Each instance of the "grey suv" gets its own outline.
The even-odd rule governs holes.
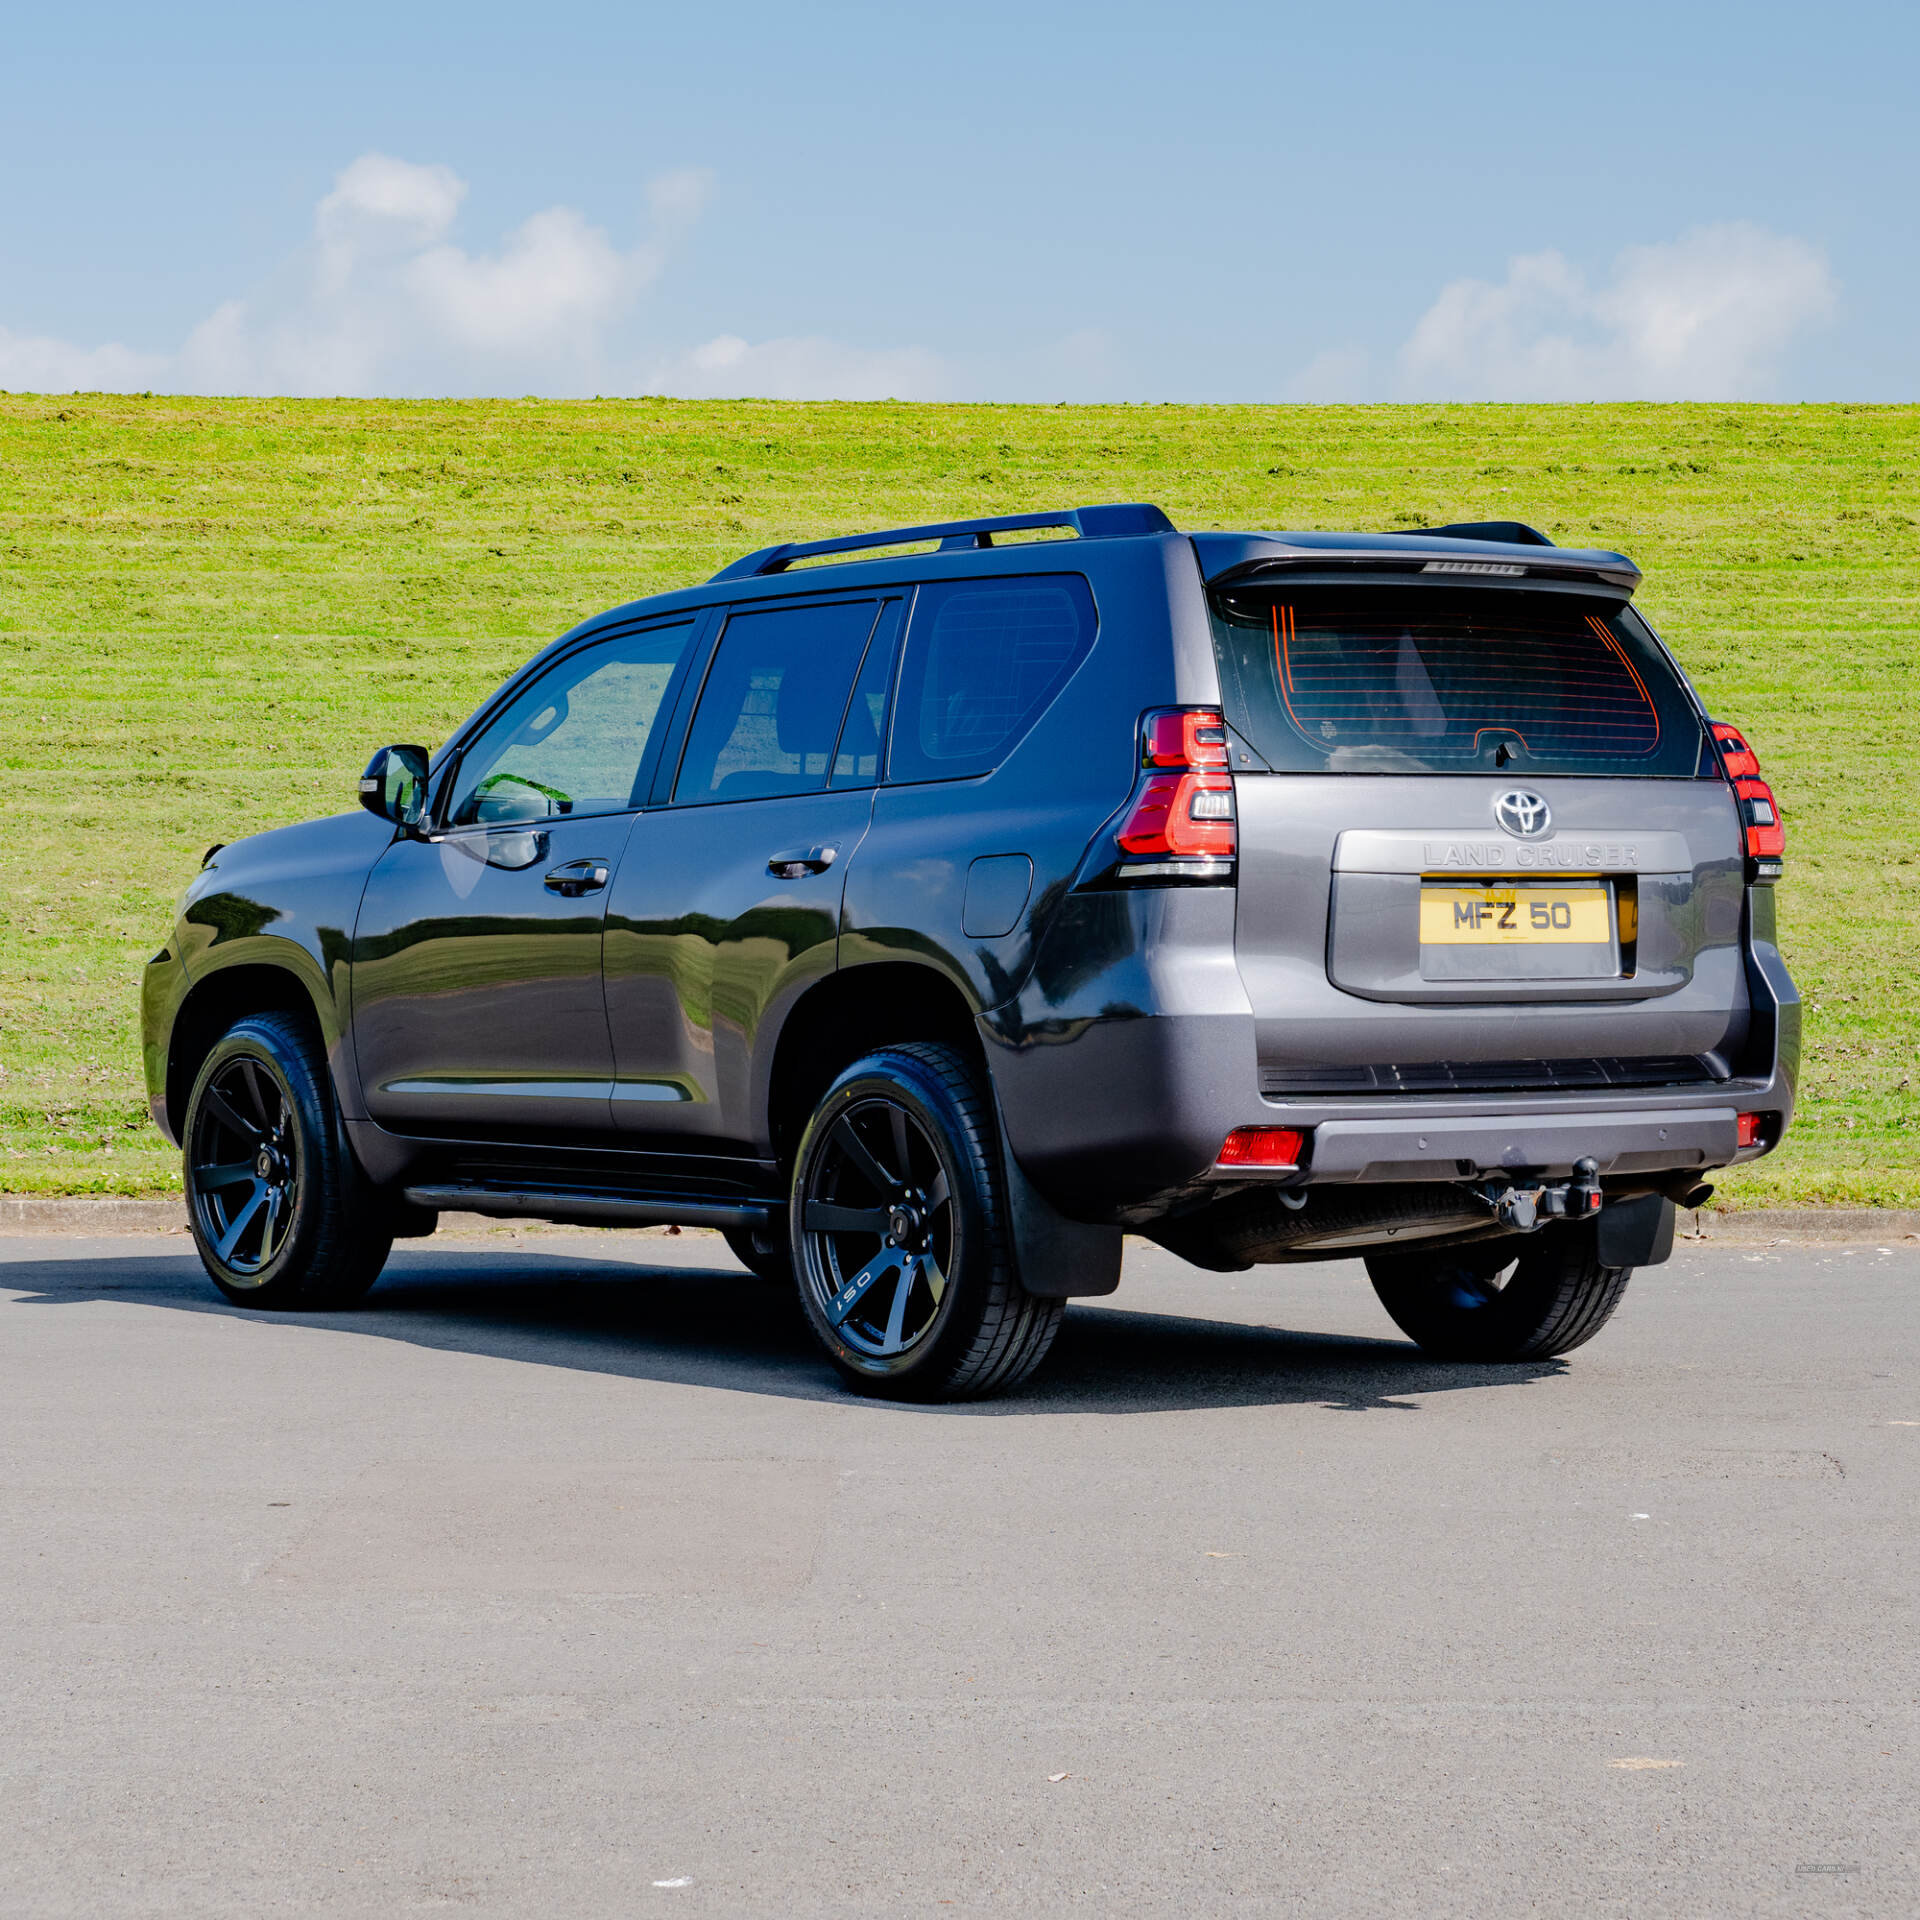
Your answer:
[[[1430,1352],[1489,1362],[1565,1352],[1605,1322],[1634,1268],[1667,1258],[1677,1204],[1699,1204],[1707,1172],[1769,1152],[1791,1117],[1800,1006],[1775,942],[1782,828],[1748,743],[1709,715],[1630,599],[1640,574],[1618,553],[1562,549],[1515,522],[1385,534],[1179,534],[1156,507],[1124,504],[914,528],[765,549],[696,587],[627,605],[579,625],[513,676],[441,749],[383,748],[361,782],[361,810],[214,849],[144,983],[145,1054],[155,1120],[183,1149],[193,1232],[212,1280],[233,1301],[276,1308],[346,1305],[373,1284],[395,1237],[429,1232],[439,1212],[718,1227],[757,1274],[794,1287],[827,1358],[860,1389],[932,1398],[1004,1389],[1041,1362],[1069,1297],[1110,1292],[1129,1230],[1209,1269],[1363,1255],[1387,1312]]]

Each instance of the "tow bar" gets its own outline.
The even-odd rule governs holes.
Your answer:
[[[1503,1225],[1516,1232],[1532,1232],[1549,1219],[1587,1217],[1599,1213],[1603,1202],[1597,1159],[1585,1156],[1574,1163],[1572,1180],[1560,1184],[1545,1183],[1524,1187],[1508,1182],[1488,1184],[1475,1190]]]

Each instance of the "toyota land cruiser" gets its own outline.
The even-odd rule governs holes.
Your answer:
[[[1363,1256],[1387,1312],[1428,1351],[1483,1362],[1558,1354],[1591,1337],[1715,1170],[1770,1152],[1791,1117],[1800,1011],[1774,932],[1783,828],[1749,743],[1712,718],[1632,601],[1639,571],[1617,552],[1563,549],[1516,522],[1393,533],[1179,534],[1155,507],[1131,504],[978,520],[770,547],[693,586],[593,617],[538,654],[440,748],[385,747],[360,782],[361,809],[212,851],[144,981],[144,1050],[155,1121],[182,1146],[193,1237],[226,1297],[263,1308],[342,1306],[373,1284],[395,1238],[430,1231],[439,1212],[719,1227],[752,1270],[794,1287],[828,1359],[862,1390],[935,1398],[1004,1389],[1041,1362],[1069,1298],[1111,1291],[1128,1230],[1206,1268]]]

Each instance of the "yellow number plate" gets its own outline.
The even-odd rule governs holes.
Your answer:
[[[1423,945],[1609,944],[1613,938],[1608,890],[1603,886],[1424,887],[1421,894],[1420,940]]]

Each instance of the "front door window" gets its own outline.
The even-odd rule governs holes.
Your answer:
[[[464,754],[445,818],[450,827],[489,826],[625,811],[632,805],[632,790],[668,684],[692,628],[686,624],[606,640],[564,660],[515,698]]]

